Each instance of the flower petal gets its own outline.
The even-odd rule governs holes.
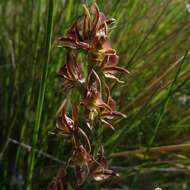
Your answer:
[[[61,37],[57,39],[56,43],[57,47],[65,47],[73,49],[77,49],[77,45],[75,40],[71,38]]]
[[[115,130],[115,129],[109,122],[104,119],[101,119],[101,120],[105,125],[106,123],[106,127],[107,126],[113,130]]]
[[[72,119],[75,123],[77,120],[77,108],[76,104],[73,104],[72,107]]]
[[[100,12],[98,7],[96,3],[94,2],[91,8],[92,13],[96,14],[95,15],[94,18],[92,22],[92,31],[95,31],[96,30],[100,15]]]
[[[118,79],[120,78],[118,78],[112,74],[108,72],[104,73],[104,75],[106,76],[104,77],[116,80],[118,83],[123,83],[125,82]]]
[[[101,170],[99,171],[97,171],[93,173],[93,177],[95,181],[100,181],[105,180],[111,176],[112,174],[112,170],[104,170],[103,172],[103,168],[101,172]]]
[[[77,21],[74,22],[67,32],[68,37],[76,41],[78,37],[76,30],[78,21],[78,18]]]
[[[115,111],[114,111],[111,113],[115,116],[120,116],[126,118],[127,117],[124,113]]]
[[[112,176],[119,176],[119,174],[118,174],[113,171],[109,169],[101,168],[97,169],[96,171],[94,171],[92,175],[95,181],[102,181],[107,179]]]
[[[111,72],[115,71],[122,72],[129,74],[129,71],[127,69],[117,66],[107,66],[107,64],[104,68],[104,71],[108,71]]]

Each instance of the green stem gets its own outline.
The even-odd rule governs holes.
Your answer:
[[[151,147],[151,145],[152,145],[154,141],[158,130],[161,123],[163,119],[167,108],[169,103],[170,97],[172,93],[172,92],[177,80],[182,68],[182,66],[187,56],[188,52],[187,50],[181,62],[181,64],[179,64],[179,66],[177,70],[176,74],[172,83],[169,89],[167,94],[167,98],[165,103],[161,110],[160,115],[157,122],[155,127],[154,129],[154,133],[150,140],[149,141],[149,147]]]
[[[34,40],[35,48],[34,52],[35,52],[33,61],[30,63],[33,64],[32,69],[32,74],[31,74],[33,79],[35,76],[35,71],[37,60],[38,49],[39,39],[39,33],[38,30],[36,35],[35,33]],[[22,142],[24,141],[25,133],[27,125],[27,119],[26,119],[23,124],[21,130],[19,138],[19,141]],[[26,106],[29,106],[32,98],[33,85],[34,81],[31,81],[31,83],[30,87],[28,91],[29,96],[27,98],[26,102]],[[18,147],[16,154],[16,156],[15,167],[19,167],[20,162],[21,158],[21,147]],[[37,26],[39,26],[40,20],[41,1],[41,0],[38,1],[37,10],[38,8],[37,15]],[[33,9],[35,8],[34,6]]]
[[[48,67],[50,58],[51,42],[52,38],[53,22],[54,9],[55,5],[55,0],[49,0],[48,3],[48,17],[47,21],[46,30],[44,56],[43,72],[42,75],[40,86],[38,97],[36,112],[36,117],[33,135],[32,144],[32,149],[30,155],[28,159],[28,164],[27,179],[26,188],[27,190],[31,190],[32,188],[32,180],[34,167],[35,161],[35,149],[37,145],[39,131],[41,122],[43,106],[44,102],[45,93],[47,81],[48,71]]]

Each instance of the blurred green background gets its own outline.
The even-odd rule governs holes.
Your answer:
[[[116,131],[107,130],[103,131],[105,151],[109,161],[110,166],[120,173],[120,178],[113,178],[99,184],[89,180],[81,189],[98,189],[137,190],[141,189],[150,190],[158,187],[169,190],[190,190],[190,183],[189,179],[190,173],[190,107],[190,67],[189,63],[190,27],[190,4],[184,0],[96,0],[100,8],[109,18],[116,18],[116,23],[110,30],[112,45],[117,51],[120,58],[119,65],[128,69],[130,74],[122,78],[126,82],[115,86],[115,82],[110,80],[112,95],[118,103],[117,109],[127,114],[127,118],[113,121]],[[66,160],[69,149],[68,140],[56,136],[51,133],[55,128],[55,114],[61,102],[65,99],[69,102],[76,100],[78,96],[74,90],[69,92],[64,90],[62,82],[57,77],[56,73],[64,62],[64,49],[56,48],[54,43],[57,37],[63,36],[70,25],[82,12],[82,3],[90,4],[92,0],[53,0],[35,0],[0,0],[0,131],[0,189],[4,190],[11,189],[27,189],[27,179],[32,176],[32,189],[46,189],[47,185],[56,174],[62,162]],[[31,158],[35,151],[36,155],[32,161],[33,167],[29,167]],[[51,17],[54,21],[51,26]],[[34,150],[30,151],[33,144]]]

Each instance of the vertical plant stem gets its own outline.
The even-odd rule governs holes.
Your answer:
[[[176,74],[172,83],[169,89],[167,94],[167,98],[165,103],[162,109],[161,110],[160,115],[158,119],[157,123],[154,130],[154,133],[149,141],[149,146],[150,148],[153,143],[156,136],[156,134],[158,130],[162,120],[165,114],[165,112],[168,106],[171,95],[172,92],[177,80],[179,75],[181,71],[182,66],[187,56],[188,52],[187,50],[181,62],[181,64],[179,64],[179,66],[176,72]]]
[[[32,66],[31,74],[32,78],[35,77],[35,69],[37,61],[38,48],[39,40],[39,31],[37,31],[35,35],[34,40],[35,47],[33,61],[31,62]],[[20,134],[19,139],[20,142],[24,141],[25,133],[27,126],[28,122],[29,121],[25,120],[22,126]],[[28,95],[29,94],[26,101],[26,106],[29,106],[32,98],[33,84],[34,81],[32,81],[30,87],[28,91]],[[21,147],[18,147],[16,154],[16,156],[15,167],[19,167],[19,165],[21,157]],[[41,0],[38,0],[37,9],[37,20],[36,18],[37,26],[41,25],[40,24],[40,16],[41,4]],[[35,7],[32,8],[35,9]]]
[[[46,33],[44,45],[44,54],[43,71],[40,86],[38,97],[36,112],[36,117],[33,134],[32,144],[32,148],[31,153],[28,159],[28,163],[27,180],[26,188],[27,190],[31,190],[32,188],[32,180],[33,172],[35,161],[35,151],[34,151],[37,145],[37,143],[39,131],[41,121],[43,106],[44,102],[45,92],[47,81],[48,70],[48,66],[50,58],[51,43],[53,26],[53,19],[55,3],[55,0],[49,0],[48,3],[48,16],[46,28]]]

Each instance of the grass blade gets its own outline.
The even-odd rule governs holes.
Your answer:
[[[45,44],[44,47],[45,47],[44,52],[44,58],[43,71],[40,86],[36,111],[36,117],[34,129],[33,133],[32,144],[32,148],[30,156],[28,159],[27,184],[26,183],[27,190],[31,190],[32,188],[32,180],[33,172],[35,161],[35,149],[37,145],[38,137],[40,126],[42,113],[44,101],[46,87],[48,72],[48,68],[50,57],[51,45],[53,26],[53,19],[55,3],[55,0],[49,0],[48,3],[48,16],[46,28]]]

